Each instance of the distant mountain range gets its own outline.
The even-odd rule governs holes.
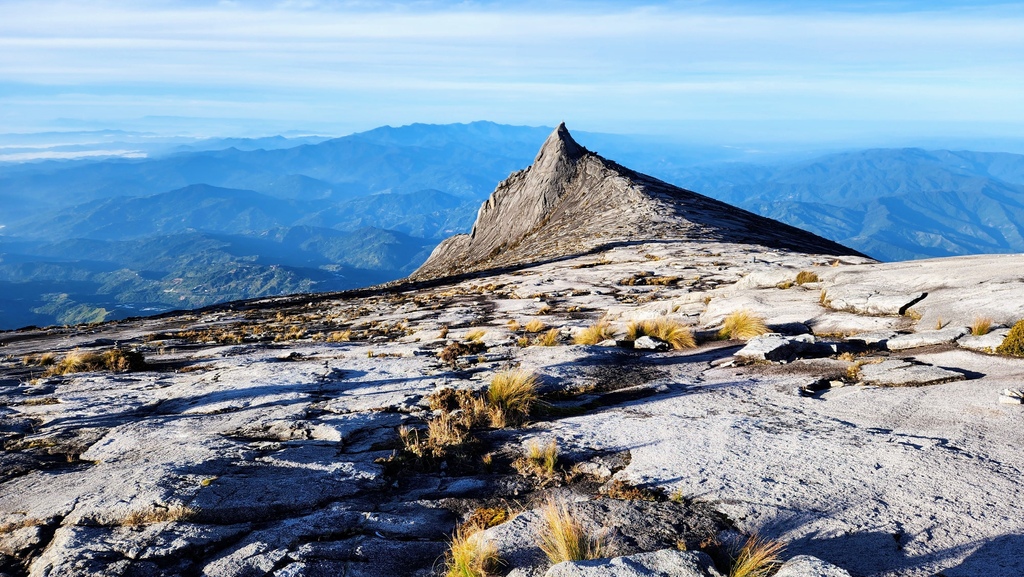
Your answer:
[[[470,124],[385,127],[337,139],[242,139],[186,143],[147,159],[103,159],[0,164],[0,328],[100,320],[274,294],[348,289],[405,276],[421,264],[440,240],[470,229],[482,200],[510,173],[528,166],[552,128],[507,126],[478,121]],[[696,149],[654,139],[576,132],[577,141],[611,159],[671,183],[805,229],[883,260],[997,252],[1024,252],[1024,156],[1016,154],[885,149],[838,153],[794,162],[751,164],[749,154],[727,149]]]

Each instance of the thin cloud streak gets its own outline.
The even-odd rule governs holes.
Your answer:
[[[421,121],[464,121],[467,110],[491,110],[490,118],[542,124],[576,110],[593,116],[578,118],[582,123],[610,122],[627,127],[632,119],[664,118],[665,123],[694,118],[805,118],[897,120],[965,120],[1023,122],[1024,76],[1024,12],[1010,8],[904,12],[833,13],[802,11],[766,14],[715,5],[678,4],[622,9],[607,5],[567,12],[562,4],[549,11],[538,5],[511,10],[496,6],[449,7],[438,2],[416,10],[399,5],[351,8],[226,7],[199,5],[183,8],[161,3],[131,9],[116,4],[72,3],[48,4],[16,2],[6,6],[0,26],[0,103],[38,121],[58,116],[109,118],[116,110],[99,113],[105,101],[134,103],[127,110],[163,115],[199,110],[212,114],[242,104],[256,116],[297,119],[300,111],[310,121],[343,108],[373,111],[365,122],[384,123],[422,111]]]

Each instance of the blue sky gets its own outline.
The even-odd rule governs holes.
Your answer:
[[[198,2],[60,2],[4,0],[0,22],[0,132],[107,127],[201,134],[263,134],[292,130],[340,134],[387,124],[463,122],[482,119],[515,124],[552,125],[561,120],[582,130],[663,135],[701,141],[858,141],[884,143],[923,137],[1018,137],[1024,134],[1024,12],[1022,4],[954,1],[832,2],[683,1],[679,2]]]

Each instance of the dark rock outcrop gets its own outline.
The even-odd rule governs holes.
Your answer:
[[[425,279],[573,256],[624,243],[669,240],[739,243],[814,254],[859,255],[856,251],[797,228],[768,219],[628,169],[585,149],[574,141],[563,123],[548,137],[531,166],[506,178],[481,207],[470,235],[456,235],[442,242],[411,278]]]

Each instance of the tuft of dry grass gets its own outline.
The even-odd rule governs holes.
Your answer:
[[[627,339],[633,341],[642,336],[651,336],[669,344],[672,348],[677,350],[696,347],[696,342],[690,329],[685,325],[674,320],[666,318],[660,318],[638,322],[631,322],[627,328]]]
[[[546,315],[552,312],[553,308],[549,305],[546,304],[541,307],[538,310],[536,314],[539,315]]]
[[[192,519],[198,514],[198,509],[180,504],[173,504],[168,506],[154,505],[144,509],[139,509],[132,511],[127,514],[120,520],[120,524],[126,526],[136,526],[178,521],[186,521]]]
[[[346,330],[344,331],[336,331],[332,332],[327,336],[326,341],[334,343],[339,342],[348,342],[351,340],[352,332],[351,330]]]
[[[510,423],[519,423],[528,416],[533,405],[538,399],[538,384],[537,377],[530,372],[518,369],[499,372],[495,374],[487,391],[486,399],[491,411],[492,426],[502,427]]]
[[[542,444],[538,441],[534,439],[527,444],[527,450],[525,456],[526,463],[531,470],[541,476],[555,476],[558,459],[558,448],[556,439],[552,439],[546,444]]]
[[[581,521],[574,516],[565,503],[560,501],[550,500],[540,511],[545,524],[541,529],[539,535],[539,544],[552,564],[568,561],[576,561],[602,558],[605,549],[599,539],[587,532]]]
[[[480,342],[483,338],[487,331],[482,329],[475,329],[468,331],[465,335],[465,340],[473,342]]]
[[[457,528],[452,537],[450,548],[446,555],[445,564],[445,577],[485,577],[493,572],[499,563],[499,558],[496,545],[475,527],[463,525]]]
[[[89,353],[77,351],[71,352],[45,372],[45,376],[63,375],[81,372],[103,371],[122,372],[141,370],[146,366],[143,356],[139,353],[120,349],[111,349],[100,353]]]
[[[508,321],[507,325],[508,329],[512,332],[517,332],[521,329],[521,324],[517,320],[513,319]]]
[[[536,338],[535,344],[542,346],[557,346],[559,343],[560,330],[556,328],[552,328]]]
[[[547,325],[542,321],[538,319],[534,319],[525,324],[523,328],[530,333],[537,333],[542,331],[547,328]]]
[[[817,274],[812,271],[802,271],[797,274],[795,281],[797,285],[803,285],[807,283],[812,283],[819,282],[820,280]]]
[[[971,334],[975,336],[982,336],[990,332],[993,322],[991,318],[985,317],[976,317],[970,326]]]
[[[582,345],[594,345],[606,340],[614,338],[614,332],[610,324],[606,321],[602,320],[578,332],[574,338],[574,343]]]
[[[724,320],[722,329],[718,332],[721,338],[730,339],[746,340],[767,333],[769,331],[762,318],[745,309],[741,309],[730,313]]]
[[[751,535],[733,560],[728,577],[769,577],[781,563],[780,555],[786,546],[781,542],[767,539],[762,539],[756,535]]]
[[[438,338],[443,339],[447,338],[447,336],[449,332],[449,328],[446,326],[442,326],[440,330],[439,331]]]

